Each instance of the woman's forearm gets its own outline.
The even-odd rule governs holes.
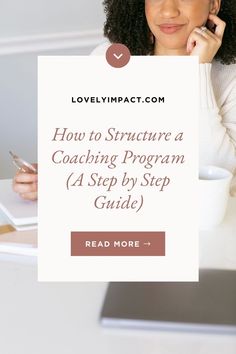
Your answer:
[[[236,94],[236,90],[229,90],[228,94],[225,98],[223,106],[219,107],[216,100],[211,79],[211,64],[200,64],[200,97],[199,126],[200,130],[199,134],[200,144],[200,164],[214,164],[226,168],[232,172],[234,172],[236,165],[236,95],[233,99],[232,95]]]

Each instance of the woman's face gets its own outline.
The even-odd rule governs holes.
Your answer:
[[[155,38],[157,44],[163,48],[177,50],[185,47],[189,36],[195,27],[200,27],[206,24],[209,13],[216,8],[219,1],[215,0],[145,0],[145,8],[146,16],[149,27]]]

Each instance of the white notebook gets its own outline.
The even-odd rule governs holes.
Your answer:
[[[37,201],[26,201],[20,198],[12,189],[12,179],[6,179],[4,180],[0,180],[0,208],[9,220],[12,225],[18,230],[22,230],[35,229],[37,226]]]

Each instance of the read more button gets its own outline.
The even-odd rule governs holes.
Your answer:
[[[161,231],[156,232],[71,232],[71,256],[165,256],[165,232]]]

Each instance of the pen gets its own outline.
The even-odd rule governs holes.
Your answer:
[[[24,160],[20,157],[16,155],[10,151],[9,150],[10,156],[11,154],[13,160],[13,164],[20,170],[23,172],[32,173],[37,173],[37,169],[31,164]]]

